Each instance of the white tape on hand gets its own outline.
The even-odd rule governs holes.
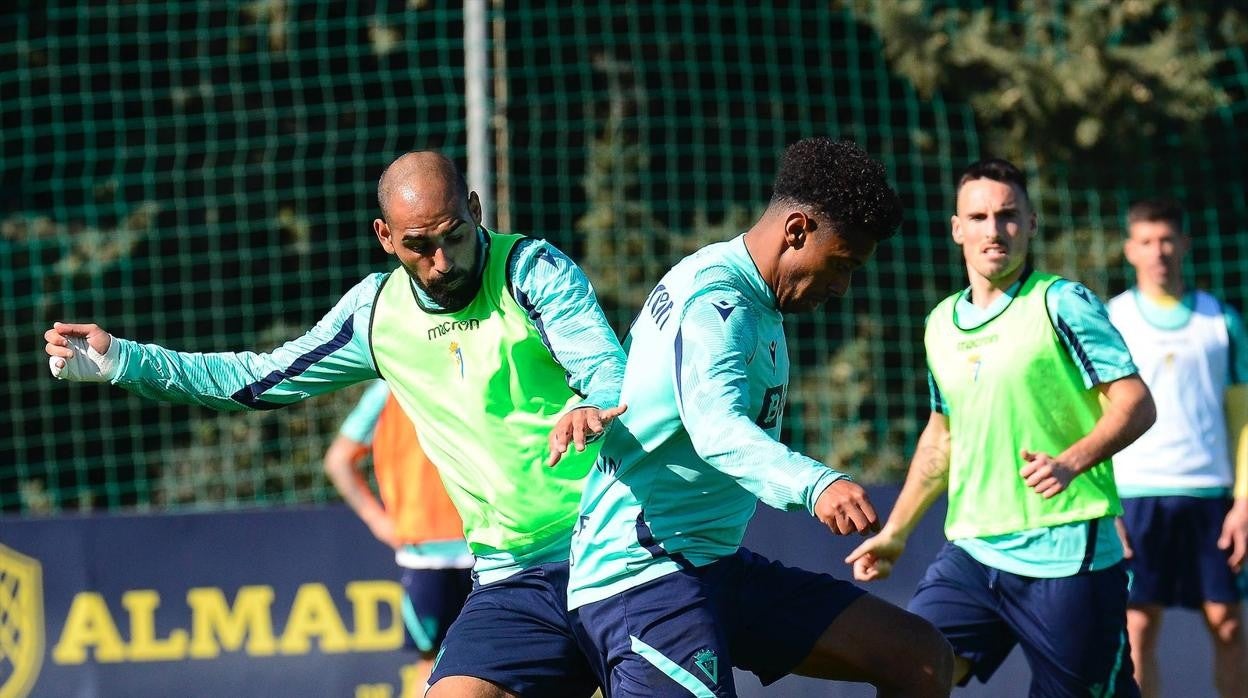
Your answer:
[[[111,337],[108,350],[102,354],[93,349],[84,337],[68,337],[67,341],[74,354],[69,360],[62,357],[49,357],[49,367],[53,377],[64,380],[83,382],[108,382],[112,377],[116,370],[119,351],[118,342]]]

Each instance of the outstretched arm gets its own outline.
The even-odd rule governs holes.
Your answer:
[[[368,343],[368,328],[375,291],[385,277],[378,273],[357,284],[312,330],[268,353],[239,352],[205,353],[178,352],[153,344],[142,344],[114,337],[95,324],[56,323],[44,335],[52,375],[64,380],[108,382],[145,397],[171,402],[200,405],[224,411],[274,409],[377,376]]]
[[[940,412],[932,411],[927,425],[919,438],[904,485],[886,523],[877,535],[867,540],[845,558],[845,563],[853,565],[855,580],[866,581],[886,578],[891,572],[892,566],[904,550],[908,538],[933,502],[947,490],[950,465],[951,441],[947,417]]]

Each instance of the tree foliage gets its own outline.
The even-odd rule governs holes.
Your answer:
[[[1029,0],[1014,3],[1014,10],[938,8],[920,0],[853,0],[848,3],[855,16],[878,32],[891,68],[907,79],[924,99],[939,94],[951,100],[970,104],[981,124],[988,151],[1020,162],[1034,157],[1039,165],[1091,155],[1110,157],[1138,152],[1142,146],[1170,134],[1198,137],[1199,123],[1229,99],[1212,78],[1221,54],[1217,47],[1244,40],[1244,17],[1228,3],[1206,3],[1191,7],[1173,0],[1075,0],[1068,2]]]

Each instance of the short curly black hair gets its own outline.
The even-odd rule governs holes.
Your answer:
[[[773,187],[772,205],[787,204],[809,207],[832,225],[837,234],[845,238],[879,242],[893,235],[902,222],[903,209],[898,195],[888,182],[885,168],[852,141],[815,137],[801,140],[789,146],[783,154]]]

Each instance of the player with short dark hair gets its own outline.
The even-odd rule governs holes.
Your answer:
[[[886,577],[923,514],[939,495],[948,492],[947,543],[920,582],[908,608],[942,628],[957,654],[956,679],[963,685],[972,675],[986,682],[1017,643],[1022,645],[1033,673],[1030,696],[1137,696],[1125,628],[1128,575],[1113,520],[1121,512],[1110,457],[1150,427],[1155,415],[1152,399],[1100,301],[1084,285],[1030,268],[1027,253],[1037,222],[1021,172],[1008,161],[993,159],[974,163],[960,177],[951,224],[953,239],[962,249],[970,286],[946,298],[928,315],[925,338],[932,409],[898,499],[883,529],[848,556],[858,580]]]
[[[628,360],[621,396],[633,406],[609,430],[585,491],[574,541],[569,600],[589,639],[602,656],[604,683],[610,696],[735,696],[732,666],[755,672],[765,684],[789,674],[875,683],[883,695],[944,696],[949,694],[952,660],[948,644],[929,623],[832,576],[783,566],[740,547],[758,500],[784,510],[809,512],[838,534],[864,533],[876,527],[876,515],[864,489],[845,475],[778,442],[791,367],[782,314],[812,310],[847,291],[852,275],[900,224],[902,207],[881,166],[852,143],[813,137],[790,146],[783,155],[770,204],[750,230],[730,241],[709,245],[675,265],[652,290],[626,340]]]
[[[1176,200],[1168,198],[1149,198],[1135,201],[1128,208],[1127,218],[1129,231],[1130,225],[1140,223],[1162,223],[1166,224],[1181,234],[1185,232],[1183,206]]]
[[[484,229],[481,205],[453,163],[441,154],[427,151],[404,154],[388,166],[378,185],[383,215],[372,223],[378,241],[401,265],[391,273],[370,275],[350,290],[312,330],[269,353],[183,353],[113,337],[96,325],[57,323],[44,334],[52,373],[63,379],[106,381],[146,397],[225,410],[272,409],[366,380],[383,377],[415,427],[463,521],[465,537],[475,557],[476,583],[433,671],[428,697],[471,695],[485,697],[531,695],[585,698],[598,684],[574,633],[566,610],[567,550],[583,484],[598,445],[589,443],[624,407],[616,406],[624,356],[585,276],[571,260],[545,241]]]
[[[1166,607],[1183,607],[1201,611],[1214,642],[1214,683],[1223,698],[1248,697],[1248,648],[1242,622],[1242,596],[1237,583],[1248,552],[1248,445],[1238,447],[1246,422],[1241,416],[1229,425],[1234,442],[1228,444],[1228,408],[1243,416],[1248,409],[1248,333],[1236,310],[1205,291],[1186,287],[1181,266],[1191,243],[1183,224],[1183,208],[1176,200],[1159,198],[1136,201],[1128,209],[1124,252],[1135,273],[1135,286],[1108,302],[1109,315],[1129,347],[1143,377],[1157,399],[1158,424],[1114,457],[1115,473],[1124,508],[1124,524],[1133,575],[1127,618],[1137,679],[1145,696],[1161,695],[1161,678],[1155,649]]]

